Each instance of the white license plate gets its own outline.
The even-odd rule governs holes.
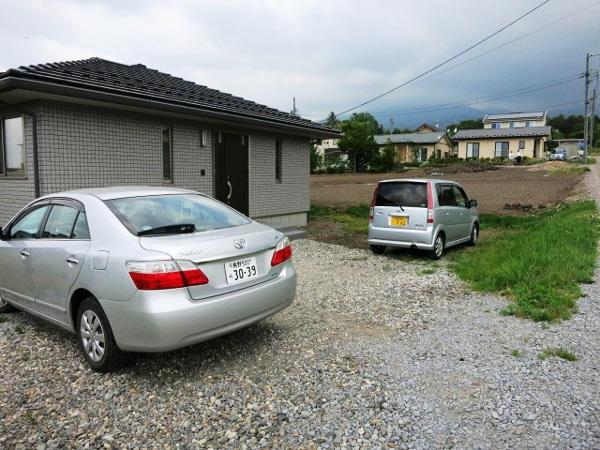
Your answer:
[[[255,257],[252,257],[229,262],[228,261],[225,265],[226,280],[229,285],[241,283],[251,280],[258,277],[258,269]]]

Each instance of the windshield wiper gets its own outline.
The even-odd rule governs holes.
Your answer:
[[[194,224],[173,224],[149,229],[140,231],[136,234],[139,236],[158,234],[178,234],[193,233],[196,228]]]

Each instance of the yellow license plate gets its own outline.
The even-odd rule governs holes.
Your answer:
[[[406,227],[408,224],[408,217],[406,216],[391,216],[391,226],[402,227]]]

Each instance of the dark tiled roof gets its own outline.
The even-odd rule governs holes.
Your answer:
[[[532,127],[510,128],[492,128],[478,129],[460,130],[451,138],[455,140],[478,139],[495,138],[524,137],[533,137],[550,136],[551,132],[551,126],[545,126],[543,127]]]
[[[413,133],[393,134],[383,135],[375,135],[374,138],[378,145],[384,145],[389,142],[396,143],[404,143],[427,144],[434,144],[440,141],[446,133],[437,131],[439,132],[425,132],[421,133],[417,132]]]
[[[292,125],[323,132],[335,133],[336,131],[315,122],[226,93],[152,69],[141,64],[127,65],[94,57],[89,59],[27,66],[22,66],[0,74],[0,79],[9,76],[47,81],[65,85],[76,86],[103,92],[111,92],[129,96],[194,107],[200,110],[215,111],[287,125]]]

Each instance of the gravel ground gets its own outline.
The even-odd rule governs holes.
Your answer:
[[[550,327],[498,314],[506,301],[493,296],[466,293],[464,286],[440,264],[435,265],[423,259],[406,260],[395,255],[373,256],[368,251],[303,240],[295,242],[295,260],[301,277],[296,304],[272,319],[225,337],[176,352],[157,355],[131,355],[129,364],[117,374],[99,375],[88,370],[79,354],[74,337],[22,314],[0,315],[0,448],[134,448],[138,447],[185,448],[421,448],[444,447],[473,448],[600,448],[600,285],[585,286],[587,296],[579,301],[580,311],[572,320]],[[559,358],[538,359],[544,347],[567,347],[581,358],[573,363]],[[523,353],[520,357],[511,356],[512,349]]]

